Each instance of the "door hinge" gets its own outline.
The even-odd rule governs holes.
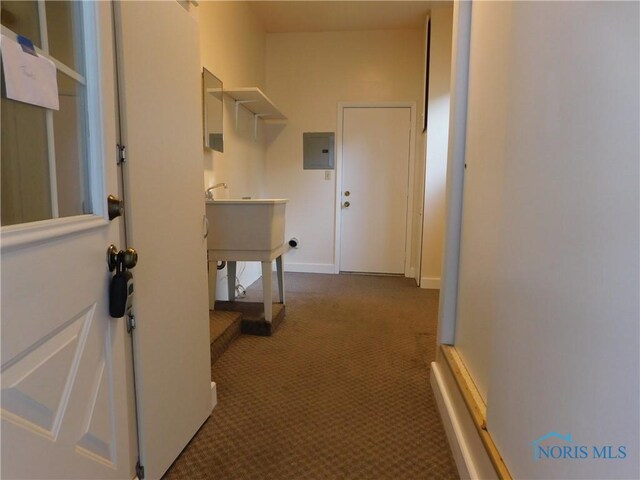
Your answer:
[[[144,468],[145,467],[140,464],[140,460],[138,460],[135,467],[136,473],[137,476],[139,480],[143,480],[145,477]]]
[[[122,164],[122,163],[126,162],[127,158],[126,151],[126,146],[119,144],[117,145],[118,149],[118,164]]]
[[[130,334],[132,330],[136,328],[136,322],[135,317],[132,312],[128,312],[130,313],[127,313],[127,318],[126,322],[127,326],[127,332]]]

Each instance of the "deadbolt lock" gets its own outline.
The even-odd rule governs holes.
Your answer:
[[[113,195],[109,195],[107,199],[107,208],[109,220],[112,220],[120,216],[124,213],[124,202]]]
[[[344,195],[348,197],[349,195],[350,197],[350,191],[346,191],[345,190]]]

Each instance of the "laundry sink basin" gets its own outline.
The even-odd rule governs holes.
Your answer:
[[[207,247],[210,253],[210,259],[234,261],[269,260],[281,254],[284,248],[285,209],[288,199],[221,199],[221,200],[206,200],[206,213],[208,225]]]

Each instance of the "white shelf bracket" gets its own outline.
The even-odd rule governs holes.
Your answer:
[[[227,89],[224,93],[231,97],[234,101],[235,107],[235,117],[236,131],[239,127],[239,106],[243,106],[254,116],[254,142],[258,137],[258,119],[286,120],[286,118],[271,101],[269,98],[256,87],[246,87],[248,88]]]
[[[254,114],[254,140],[257,140],[258,120],[259,118],[263,116],[267,116],[269,114],[261,114],[258,113]]]
[[[238,116],[239,106],[243,104],[256,102],[256,100],[235,100],[235,123],[236,131],[238,128]]]

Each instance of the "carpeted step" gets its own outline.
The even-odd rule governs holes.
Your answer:
[[[238,312],[229,311],[209,310],[210,338],[211,366],[213,365],[227,349],[234,339],[240,335],[241,329],[242,313]]]
[[[241,331],[244,334],[260,336],[271,336],[276,330],[282,321],[285,315],[285,304],[274,303],[272,307],[272,322],[266,322],[264,315],[264,306],[262,302],[258,302],[236,301],[232,302],[228,301],[216,301],[215,305],[216,311],[238,312],[242,314]]]

